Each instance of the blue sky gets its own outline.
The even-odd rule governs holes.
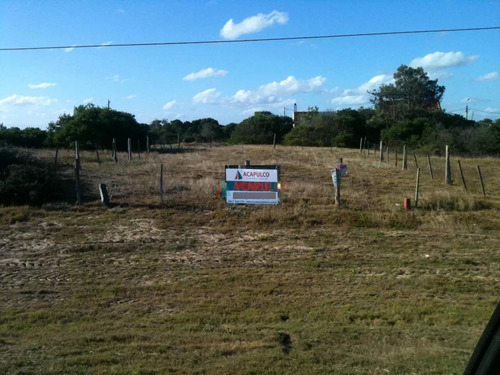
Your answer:
[[[371,106],[367,92],[390,80],[400,64],[423,67],[430,77],[447,87],[441,104],[448,112],[464,114],[466,105],[470,107],[469,116],[476,120],[486,117],[496,119],[500,117],[500,30],[453,32],[260,42],[126,47],[75,48],[21,51],[0,51],[0,123],[9,126],[44,128],[64,113],[72,114],[74,106],[89,103],[106,107],[109,98],[113,109],[133,113],[139,122],[148,123],[156,119],[187,121],[211,116],[222,124],[239,122],[261,109],[290,116],[295,102],[301,111],[316,105],[321,111]],[[306,1],[216,0],[148,1],[2,0],[0,4],[0,48],[90,45],[251,39],[483,27],[500,26],[500,0],[367,1]]]

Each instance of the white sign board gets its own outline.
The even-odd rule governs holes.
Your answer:
[[[336,165],[336,168],[331,170],[332,179],[334,187],[337,188],[340,186],[342,177],[347,174],[348,169],[347,165],[341,163]]]
[[[226,203],[231,204],[279,204],[279,191],[278,187],[279,177],[279,166],[226,166]]]

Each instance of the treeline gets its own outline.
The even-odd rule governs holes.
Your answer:
[[[259,112],[237,124],[233,123],[223,126],[211,117],[193,121],[167,120],[155,120],[150,124],[139,124],[132,114],[90,104],[75,107],[72,115],[64,114],[57,121],[49,123],[47,131],[34,128],[25,129],[0,127],[0,142],[28,148],[53,147],[72,147],[76,139],[82,149],[111,148],[113,139],[117,140],[117,149],[126,149],[128,138],[139,141],[149,139],[150,145],[172,146],[192,142],[262,144],[282,143],[286,145],[340,147],[358,147],[362,138],[373,144],[383,141],[387,146],[394,147],[405,145],[414,150],[436,155],[443,150],[443,145],[449,145],[454,152],[475,155],[500,155],[500,118],[495,121],[488,119],[477,122],[441,110],[440,103],[446,87],[438,85],[438,80],[431,80],[423,69],[401,65],[394,74],[394,83],[381,85],[378,89],[370,92],[373,108],[347,109],[320,113],[317,107],[309,108],[307,112],[295,113],[295,125],[290,117],[278,116],[266,111]]]
[[[427,111],[422,109],[415,109],[406,113],[405,117],[391,122],[383,117],[383,113],[372,108],[348,109],[326,112],[319,112],[317,106],[297,116],[295,127],[290,117],[274,115],[270,112],[259,112],[237,124],[233,123],[223,126],[211,117],[194,121],[166,120],[155,120],[149,124],[141,124],[136,121],[134,115],[107,108],[86,105],[75,108],[73,115],[61,115],[57,122],[50,123],[47,130],[35,128],[7,128],[0,124],[0,143],[27,148],[74,147],[74,140],[78,140],[82,149],[111,148],[113,138],[117,139],[118,149],[125,150],[127,146],[127,138],[141,141],[144,149],[146,137],[149,137],[150,144],[163,147],[177,147],[185,143],[198,142],[205,143],[258,144],[280,144],[301,146],[342,147],[359,147],[360,138],[365,138],[374,144],[381,140],[391,148],[406,145],[412,149],[434,154],[441,152],[445,143],[456,152],[474,155],[500,155],[500,120],[493,121],[489,119],[475,122],[458,115],[448,114],[440,110]]]
[[[373,109],[362,108],[357,110],[347,109],[334,112],[319,113],[316,108],[311,108],[310,111],[300,116],[294,129],[285,136],[285,144],[290,145],[317,146],[330,147],[330,146],[355,148],[360,146],[360,139],[365,137],[372,144],[377,143],[381,140],[389,147],[401,147],[405,145],[411,149],[431,154],[441,154],[444,145],[449,145],[456,153],[475,155],[500,155],[500,118],[495,121],[488,119],[477,122],[466,119],[459,115],[448,114],[440,110],[427,111],[420,109],[416,109],[406,114],[405,118],[392,123],[382,118],[380,113]]]
[[[117,139],[117,148],[124,150],[127,146],[127,139],[144,140],[148,137],[151,145],[157,145],[174,147],[186,143],[196,142],[207,143],[215,142],[260,144],[281,143],[284,137],[293,127],[292,119],[288,117],[275,115],[270,112],[259,112],[238,124],[232,123],[224,126],[220,124],[214,118],[207,118],[190,121],[175,120],[171,121],[165,119],[152,121],[149,125],[137,122],[133,114],[91,104],[75,107],[72,115],[65,114],[60,116],[56,122],[49,123],[47,131],[34,128],[21,129],[17,127],[7,128],[0,123],[0,143],[29,148],[66,147],[74,147],[74,141],[78,140],[80,149],[111,148],[113,139]]]

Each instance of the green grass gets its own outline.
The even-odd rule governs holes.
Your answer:
[[[55,205],[50,208],[0,207],[0,373],[86,374],[91,373],[178,373],[217,374],[226,373],[325,374],[461,374],[498,300],[500,261],[498,254],[500,177],[495,176],[496,159],[467,159],[461,164],[467,172],[480,163],[488,187],[485,198],[478,187],[445,186],[439,178],[421,177],[421,209],[403,211],[403,197],[412,197],[416,174],[349,150],[236,146],[175,155],[142,155],[140,161],[114,163],[101,155],[101,168],[90,154],[84,156],[84,174],[91,188],[104,179],[110,188],[113,208],[101,207],[96,191],[86,190],[84,206]],[[236,164],[246,159],[256,164],[281,164],[282,179],[290,184],[281,205],[272,207],[228,206],[213,196],[227,164]],[[343,206],[335,208],[329,172],[340,155],[350,168],[342,189]],[[160,162],[166,169],[165,204],[159,204],[157,183]],[[436,177],[441,159],[434,159]]]

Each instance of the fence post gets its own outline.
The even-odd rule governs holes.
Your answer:
[[[403,155],[402,166],[402,170],[406,170],[407,168],[407,156],[406,145],[404,145],[403,148]]]
[[[431,179],[433,179],[433,172],[430,158],[429,154],[427,154],[427,158],[429,171],[430,173]]]
[[[147,152],[149,155],[150,151],[150,143],[149,136],[146,136],[146,146]]]
[[[75,165],[75,175],[76,193],[76,199],[77,197],[76,205],[81,205],[81,195],[80,176],[80,172],[79,168]]]
[[[164,191],[163,182],[163,164],[161,164],[160,167],[160,185],[159,189],[160,199],[160,203],[163,204]]]
[[[113,138],[112,145],[112,157],[115,163],[117,163],[118,159],[117,158],[117,151],[116,140],[117,139]]]
[[[274,133],[273,138],[273,149],[277,148],[276,147],[276,133]]]
[[[383,152],[383,141],[380,141],[379,152],[380,150],[380,161],[381,163],[384,159]]]
[[[75,168],[78,168],[76,169],[81,170],[81,164],[79,148],[79,142],[77,141],[75,141]]]
[[[466,182],[464,176],[463,171],[462,169],[460,160],[456,161],[458,162],[459,169],[461,176],[461,177],[463,184],[465,190],[467,190]]]
[[[450,146],[446,145],[445,154],[445,184],[450,185],[451,183],[451,171],[450,162],[449,147]]]
[[[56,146],[55,158],[54,163],[54,170],[57,171],[57,164],[58,156],[59,148],[60,147]]]
[[[363,139],[361,136],[360,141],[360,153],[362,153],[363,149]]]
[[[102,204],[109,208],[110,205],[109,196],[107,191],[106,184],[102,183],[100,185],[99,183],[99,188],[101,199]]]
[[[131,161],[132,157],[132,151],[131,142],[131,138],[128,138],[127,145],[128,143],[128,160]]]
[[[98,163],[99,167],[101,165],[99,153],[97,144],[95,144],[95,149]]]
[[[419,169],[419,167],[417,157],[415,153],[413,154],[415,163],[417,169]]]
[[[416,186],[415,191],[415,208],[419,207],[418,206],[419,196],[419,188],[420,172],[420,168],[417,168]]]
[[[484,196],[486,196],[484,184],[482,174],[480,168],[479,164],[478,166],[477,164],[477,168],[480,180],[482,191]]]

